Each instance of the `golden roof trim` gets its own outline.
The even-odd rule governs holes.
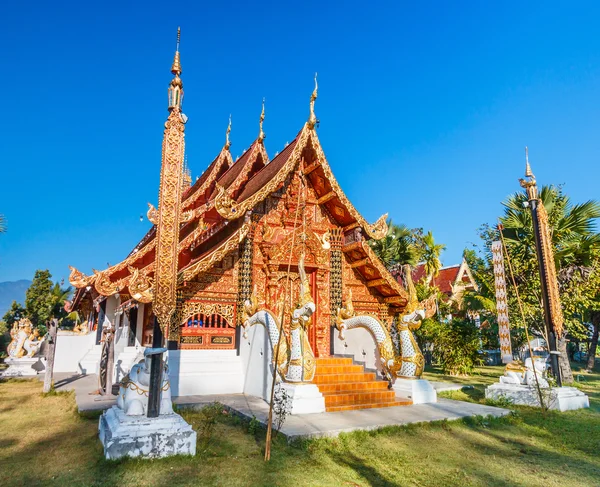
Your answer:
[[[225,145],[217,157],[217,162],[210,175],[205,182],[186,199],[183,202],[183,210],[188,210],[206,191],[216,180],[219,172],[224,162],[227,162],[229,168],[234,162],[227,146]]]
[[[375,267],[390,288],[400,296],[408,301],[409,300],[409,296],[407,292],[398,282],[385,267],[381,262],[374,252],[370,246],[366,241],[362,241],[361,246],[365,253],[366,253],[371,265]]]
[[[303,150],[306,145],[310,132],[305,126],[299,135],[295,147],[285,163],[274,176],[258,191],[243,201],[238,203],[234,201],[224,192],[219,195],[215,198],[215,206],[221,215],[228,220],[236,219],[245,214],[247,210],[251,209],[259,202],[275,191],[285,180],[298,163]]]
[[[218,247],[197,262],[179,271],[178,276],[178,284],[191,280],[200,272],[204,272],[212,267],[215,263],[219,262],[228,254],[239,246],[239,245],[249,232],[252,222],[247,220],[243,225]]]
[[[340,202],[348,212],[359,224],[365,231],[368,236],[376,240],[382,239],[387,234],[388,228],[386,223],[387,213],[383,215],[373,224],[369,224],[364,218],[356,209],[345,195],[339,184],[334,176],[322,149],[321,145],[315,130],[311,130],[312,140],[312,145],[316,152],[325,176]]]

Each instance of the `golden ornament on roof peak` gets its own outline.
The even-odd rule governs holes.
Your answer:
[[[176,107],[181,110],[183,95],[183,84],[180,76],[182,71],[181,69],[179,48],[180,40],[180,29],[178,26],[176,51],[171,71],[174,76],[170,84],[168,92],[169,96],[169,111]]]
[[[315,80],[315,87],[311,95],[310,102],[310,113],[309,118],[307,123],[308,123],[309,128],[313,129],[318,122],[314,110],[315,101],[317,98],[318,85],[317,80],[317,73],[315,73],[314,82]]]
[[[176,52],[174,58],[173,64],[172,65],[171,72],[175,75],[180,75],[182,71],[181,69],[180,58],[179,48],[180,40],[180,27],[178,27],[177,32],[177,37]]]
[[[229,135],[231,131],[231,126],[232,122],[231,113],[229,117],[229,123],[226,132],[226,138],[225,149],[229,149],[231,145],[229,137]]]
[[[263,141],[265,137],[265,134],[263,130],[263,124],[265,117],[265,98],[263,98],[262,105],[262,111],[260,116],[259,125],[259,134],[258,138],[259,142]]]
[[[531,169],[528,158],[528,147],[525,147],[526,163],[525,177],[529,179],[520,179],[520,185],[526,190],[529,200],[537,199],[538,195],[537,185],[535,177]]]

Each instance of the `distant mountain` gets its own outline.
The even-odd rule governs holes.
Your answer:
[[[9,310],[12,303],[15,300],[24,306],[25,297],[26,291],[31,284],[31,280],[20,280],[14,281],[0,282],[0,319]]]

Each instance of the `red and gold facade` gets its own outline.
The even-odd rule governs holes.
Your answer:
[[[406,292],[375,256],[367,240],[382,238],[386,233],[385,215],[374,224],[368,224],[346,197],[334,177],[316,134],[314,111],[315,90],[311,99],[311,115],[294,140],[270,161],[265,148],[261,121],[259,136],[235,163],[229,151],[229,128],[225,145],[215,159],[193,185],[185,184],[183,176],[178,179],[181,191],[171,186],[171,193],[179,200],[170,202],[175,209],[166,216],[177,215],[178,222],[169,222],[174,241],[166,239],[160,209],[151,207],[147,217],[155,224],[127,258],[120,263],[87,276],[74,269],[69,280],[78,290],[74,305],[118,293],[122,295],[121,303],[144,303],[148,311],[152,302],[161,307],[160,313],[170,348],[193,349],[231,349],[236,347],[236,327],[240,324],[241,306],[252,294],[269,309],[276,313],[284,306],[298,302],[298,296],[282,296],[287,288],[291,293],[298,292],[298,264],[301,254],[305,253],[305,269],[310,281],[316,310],[310,326],[309,339],[316,356],[325,357],[331,355],[331,340],[334,318],[343,301],[342,291],[351,290],[356,313],[374,315],[386,323],[406,306],[408,299]],[[167,247],[176,258],[172,263],[177,272],[163,274],[171,276],[170,286],[155,275],[162,256],[156,254]],[[171,154],[163,154],[163,158],[179,171],[183,168],[183,124],[181,130],[181,142]],[[162,303],[173,299],[175,289],[174,311],[171,315]],[[179,116],[180,98],[169,118]],[[177,81],[180,72],[177,55]]]

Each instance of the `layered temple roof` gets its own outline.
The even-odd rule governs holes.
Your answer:
[[[406,293],[365,243],[365,238],[381,239],[387,233],[386,214],[374,224],[369,224],[352,205],[337,182],[321,147],[315,128],[314,103],[316,92],[316,85],[311,100],[311,116],[294,139],[270,162],[265,148],[262,122],[264,118],[264,105],[261,117],[259,136],[235,163],[229,150],[229,125],[225,145],[196,182],[183,191],[182,198],[181,228],[179,234],[178,281],[183,282],[208,269],[239,245],[250,229],[249,214],[266,198],[283,187],[295,171],[301,170],[312,185],[318,198],[317,203],[323,206],[344,232],[358,231],[362,236],[343,249],[353,262],[352,267],[362,274],[369,286],[377,290],[387,302],[402,307],[406,302]],[[151,302],[152,292],[156,245],[156,226],[155,224],[122,262],[88,276],[71,267],[70,283],[78,289],[74,304],[87,292],[107,296],[117,293],[129,293],[138,302]],[[157,210],[151,204],[147,216],[152,223],[156,223]]]
[[[423,280],[430,285],[435,285],[444,294],[451,298],[459,291],[463,289],[470,289],[477,290],[478,288],[467,262],[463,259],[461,264],[444,267],[440,270],[439,274],[434,279],[432,275],[427,276],[424,263],[420,263],[412,269],[412,279],[415,283]],[[391,272],[400,283],[401,280],[401,272]]]

